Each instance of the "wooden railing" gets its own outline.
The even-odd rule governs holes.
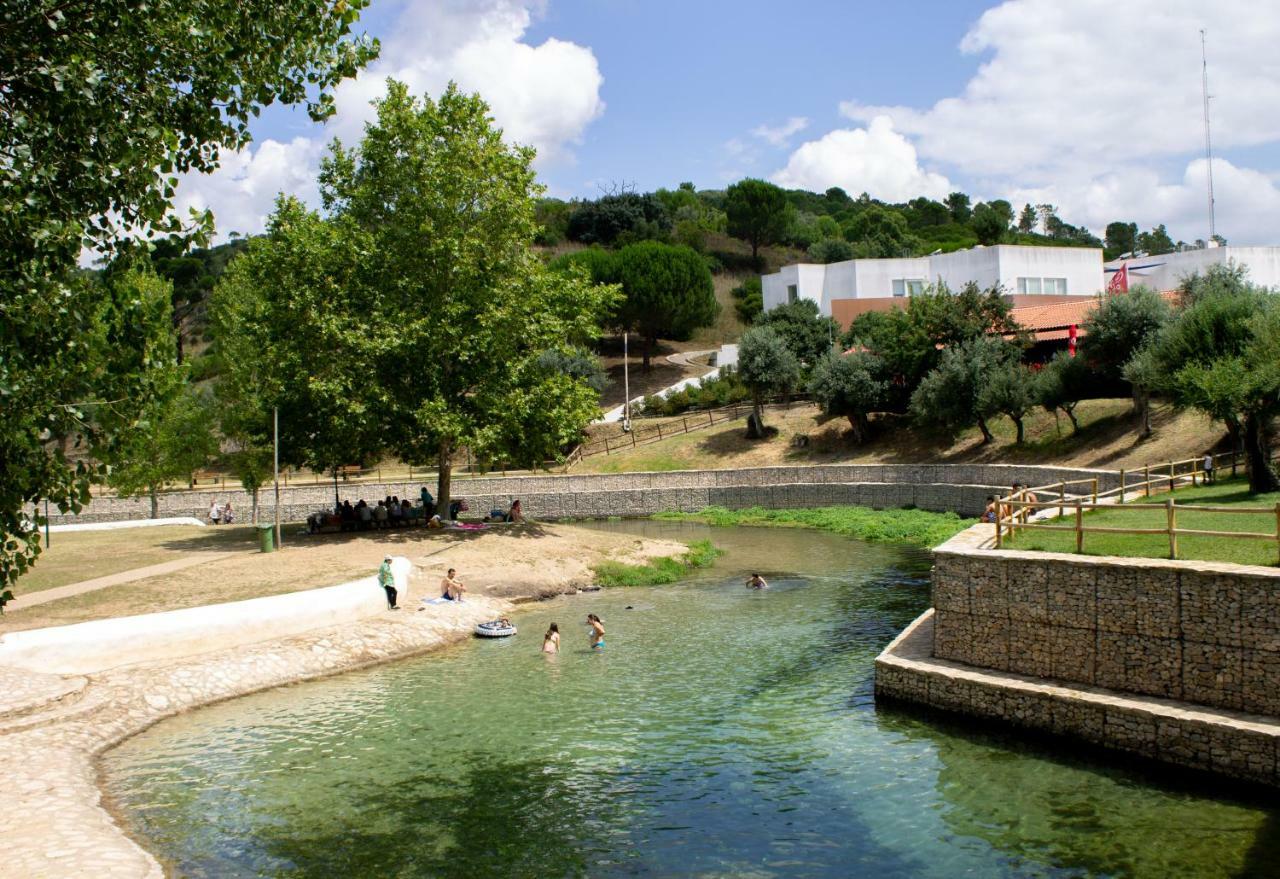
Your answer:
[[[1019,530],[1073,532],[1075,537],[1075,552],[1083,553],[1086,534],[1166,535],[1170,559],[1178,558],[1178,537],[1197,536],[1274,541],[1280,561],[1280,502],[1273,507],[1248,507],[1177,504],[1172,497],[1161,503],[1128,502],[1131,492],[1145,499],[1154,493],[1171,492],[1182,486],[1205,484],[1229,466],[1234,477],[1243,461],[1238,452],[1213,455],[1213,477],[1203,469],[1203,457],[1144,466],[1141,471],[1119,470],[1119,486],[1101,493],[1097,476],[1019,489],[995,500],[995,544],[998,549]],[[1272,532],[1195,529],[1177,527],[1178,510],[1198,513],[1275,516],[1275,528]],[[1084,513],[1091,510],[1114,509],[1122,505],[1125,510],[1165,510],[1165,526],[1158,528],[1125,528],[1084,525]],[[1072,524],[1051,524],[1030,519],[1036,512],[1057,508],[1055,519],[1063,519],[1069,511],[1073,519]],[[1128,476],[1140,472],[1143,476],[1139,482],[1130,482]],[[1080,491],[1067,491],[1078,486],[1085,487]]]

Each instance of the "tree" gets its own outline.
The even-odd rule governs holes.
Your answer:
[[[1035,384],[1031,371],[1014,357],[1010,357],[997,367],[980,376],[980,385],[977,398],[977,410],[980,416],[989,416],[997,413],[1006,415],[1014,423],[1016,430],[1015,444],[1021,445],[1024,441],[1024,417],[1036,404]]]
[[[867,352],[844,354],[830,352],[815,365],[809,386],[810,392],[828,414],[847,418],[851,426],[855,443],[860,445],[868,439],[870,427],[869,414],[882,410],[887,399],[888,383],[884,378],[884,365],[878,358]]]
[[[210,401],[198,391],[181,383],[183,377],[178,372],[171,396],[157,399],[143,411],[142,417],[108,456],[110,466],[107,481],[121,497],[148,496],[151,518],[158,518],[158,493],[168,482],[185,481],[219,452]]]
[[[121,230],[143,235],[178,231],[182,221],[172,210],[176,173],[213,171],[222,155],[249,142],[248,122],[268,103],[305,104],[315,119],[332,113],[331,89],[376,55],[376,43],[351,37],[351,29],[366,1],[309,0],[285,4],[257,0],[225,5],[169,0],[143,5],[116,0],[76,5],[6,0],[0,1],[0,117],[0,251],[0,383],[6,400],[0,448],[5,473],[0,501],[0,585],[14,582],[39,552],[22,508],[46,498],[64,512],[79,511],[91,480],[102,475],[92,464],[69,462],[58,440],[74,436],[83,453],[95,456],[132,423],[149,398],[148,356],[141,353],[159,327],[135,321],[139,308],[118,296],[113,285],[95,285],[78,270],[82,247],[110,253],[122,248]]]
[[[734,300],[734,308],[743,324],[751,324],[763,313],[763,299],[762,284],[759,276],[754,275],[745,279],[737,286],[731,290],[731,295]]]
[[[865,207],[846,224],[844,231],[847,239],[855,245],[856,256],[867,258],[881,258],[898,257],[910,254],[916,248],[917,240],[911,233],[905,216],[899,211],[876,204],[872,204]]]
[[[852,245],[841,239],[830,238],[817,241],[808,248],[808,256],[816,263],[825,264],[850,260],[854,259],[856,254]]]
[[[1084,337],[1081,343],[1080,354],[1100,376],[1103,380],[1113,382],[1124,378],[1123,371],[1125,364],[1167,324],[1171,316],[1170,307],[1162,296],[1146,288],[1138,287],[1125,294],[1106,297],[1087,316],[1083,326]],[[1131,383],[1133,394],[1133,412],[1139,423],[1141,436],[1149,435],[1149,393],[1140,383]]]
[[[1116,258],[1125,253],[1134,253],[1138,248],[1137,240],[1138,232],[1138,227],[1136,223],[1115,221],[1108,224],[1105,229],[1104,245],[1108,258]]]
[[[1164,225],[1160,224],[1149,232],[1140,233],[1137,237],[1137,249],[1151,255],[1160,255],[1174,252],[1175,246]]]
[[[777,331],[795,357],[803,366],[812,367],[824,359],[831,350],[835,339],[839,336],[839,326],[833,318],[821,316],[817,303],[808,299],[800,299],[795,302],[777,306],[764,313],[756,322],[757,326],[771,327]]]
[[[1079,402],[1089,394],[1095,382],[1095,376],[1082,356],[1071,357],[1067,352],[1060,352],[1035,375],[1035,395],[1038,403],[1047,411],[1057,416],[1059,410],[1066,414],[1075,432],[1079,427],[1074,411]]]
[[[611,245],[649,239],[666,239],[673,226],[672,219],[662,201],[653,194],[639,194],[634,192],[622,191],[578,204],[569,217],[567,238],[589,244]]]
[[[1156,389],[1171,395],[1176,405],[1195,408],[1225,423],[1243,447],[1247,460],[1251,492],[1280,491],[1280,484],[1270,462],[1270,445],[1267,433],[1271,420],[1280,413],[1280,308],[1274,295],[1245,281],[1241,270],[1215,266],[1197,283],[1200,293],[1158,336],[1136,366]]]
[[[773,327],[754,327],[743,334],[739,344],[738,367],[738,377],[751,389],[753,406],[752,417],[748,427],[748,437],[760,439],[763,435],[763,399],[769,393],[787,392],[796,387],[800,379],[800,365],[781,334]]]
[[[986,420],[998,410],[991,408],[992,399],[983,400],[980,396],[989,376],[1017,361],[1018,349],[998,336],[981,336],[944,350],[937,368],[924,377],[910,399],[910,410],[914,419],[924,427],[938,427],[953,433],[974,424],[980,428],[984,444],[994,440]]]
[[[1027,203],[1019,214],[1017,226],[1019,232],[1026,234],[1032,233],[1036,227],[1038,215],[1036,210],[1031,204]]]
[[[724,210],[727,216],[727,227],[730,235],[747,241],[751,246],[753,264],[759,266],[759,248],[782,240],[790,224],[790,208],[786,200],[786,194],[780,187],[762,180],[747,178],[727,188]]]
[[[965,225],[969,220],[971,215],[970,198],[967,194],[960,192],[952,192],[947,197],[944,202],[950,214],[952,222]]]
[[[644,338],[643,369],[649,371],[652,351],[659,338],[686,339],[698,328],[713,324],[719,310],[711,275],[705,260],[690,248],[653,242],[643,242],[624,247],[618,254],[618,277],[624,297],[614,319],[619,326],[638,332]]]
[[[366,429],[401,461],[437,463],[437,503],[448,506],[454,454],[464,446],[480,459],[532,466],[558,455],[598,413],[598,394],[583,377],[562,373],[544,358],[549,350],[567,355],[598,337],[600,320],[614,303],[616,288],[594,284],[581,272],[568,275],[548,270],[530,250],[537,228],[533,208],[542,188],[536,185],[532,150],[505,143],[483,100],[449,85],[437,100],[412,98],[404,84],[389,80],[387,97],[375,102],[377,116],[356,148],[335,144],[321,165],[321,195],[331,218],[300,217],[288,223],[303,229],[320,224],[312,237],[320,259],[333,261],[317,291],[304,297],[310,311],[297,317],[315,337],[334,336],[327,350],[343,352],[323,388],[301,363],[299,397],[315,394],[345,414],[329,422],[328,433],[339,434],[337,448],[345,448]],[[705,273],[705,263],[688,249],[673,248],[697,262]],[[665,247],[647,242],[634,248]]]
[[[1008,219],[990,205],[981,202],[973,211],[970,224],[981,244],[988,246],[995,245],[1001,241],[1008,229]]]

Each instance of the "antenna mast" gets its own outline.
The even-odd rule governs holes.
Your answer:
[[[1209,247],[1216,239],[1215,210],[1210,124],[1210,98],[1208,82],[1206,43],[1206,31],[1202,28],[1200,32],[1202,47],[1202,83],[1205,141],[1205,149],[1207,173],[1209,220]]]

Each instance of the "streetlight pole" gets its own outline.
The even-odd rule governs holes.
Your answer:
[[[282,543],[282,535],[280,517],[279,455],[278,416],[278,407],[273,407],[273,465],[274,487],[274,520],[275,540],[278,548]]]
[[[624,331],[624,401],[623,430],[629,432],[631,428],[630,411],[629,374],[629,363],[628,332]]]

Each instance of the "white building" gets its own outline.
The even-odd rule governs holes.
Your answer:
[[[1250,247],[1222,246],[1153,256],[1131,257],[1106,262],[1105,266],[1108,282],[1123,266],[1127,271],[1128,288],[1144,286],[1160,291],[1175,290],[1186,277],[1203,272],[1212,266],[1225,264],[1229,261],[1247,268],[1247,279],[1261,286],[1275,289],[1280,288],[1280,247]]]
[[[803,298],[814,300],[824,315],[832,315],[832,302],[836,300],[905,297],[922,291],[926,286],[943,283],[954,292],[972,281],[984,289],[997,285],[1012,294],[1096,295],[1105,288],[1101,249],[1090,248],[996,245],[922,257],[890,259],[862,259],[826,264],[800,264],[783,267],[779,272],[761,277],[765,310]]]

